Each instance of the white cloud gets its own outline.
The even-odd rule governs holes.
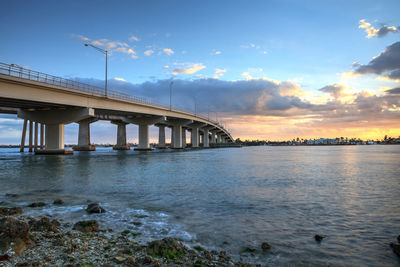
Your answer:
[[[169,69],[169,66],[168,65],[164,65],[163,68],[165,69]]]
[[[154,52],[154,50],[150,49],[148,51],[147,49],[144,53],[144,55],[149,56],[153,54]]]
[[[137,36],[132,36],[128,39],[131,41],[136,41],[136,42],[140,40]]]
[[[218,55],[222,53],[221,51],[217,51],[216,50],[215,55]]]
[[[174,54],[174,51],[172,49],[168,48],[164,48],[163,51],[165,54],[170,55]]]
[[[124,82],[126,82],[126,80],[122,78],[116,77],[115,76],[114,80]]]
[[[224,74],[225,72],[226,74],[226,69],[216,69],[215,72],[215,76],[213,77],[218,76],[216,77],[220,76],[223,76]]]
[[[175,76],[179,74],[193,74],[207,67],[202,64],[203,63],[196,63],[192,64],[193,63],[189,64],[184,64],[189,66],[185,67],[187,68],[183,67],[179,68],[175,68],[172,72],[173,75]]]
[[[391,32],[391,33],[395,33],[400,31],[399,27],[393,26],[382,25],[381,28],[377,29],[373,27],[370,23],[366,22],[366,20],[365,19],[361,19],[359,22],[359,28],[365,29],[365,30],[367,34],[366,38],[371,38],[376,36],[378,37],[382,37],[386,35]]]

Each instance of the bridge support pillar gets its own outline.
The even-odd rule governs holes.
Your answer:
[[[113,149],[116,150],[130,150],[130,146],[131,145],[127,144],[126,131],[126,127],[127,123],[120,121],[112,121],[112,123],[117,125],[117,144],[113,146]]]
[[[182,125],[180,124],[174,124],[172,127],[172,135],[173,141],[172,139],[171,144],[172,148],[177,149],[182,149]]]
[[[211,133],[211,141],[210,139],[211,144],[213,144],[217,143],[217,140],[216,135],[217,131],[212,131],[214,130],[210,131]]]
[[[182,148],[186,148],[187,145],[186,140],[187,136],[186,135],[186,129],[184,126],[182,129]]]
[[[191,140],[192,148],[198,148],[199,146],[199,128],[197,127],[192,127],[191,136]]]
[[[149,132],[150,125],[151,125],[165,121],[165,117],[163,116],[153,116],[149,117],[144,117],[128,118],[124,118],[122,119],[124,123],[130,123],[137,124],[138,126],[138,140],[139,145],[133,150],[142,151],[147,151],[152,150],[154,149],[150,146],[149,139]],[[165,137],[165,132],[164,135]]]
[[[80,123],[79,124],[78,146],[73,147],[74,150],[81,151],[92,151],[96,150],[96,147],[90,143],[90,124],[96,121],[97,121],[97,119],[89,118],[78,122]]]
[[[158,143],[157,148],[161,149],[165,149],[166,148],[165,133],[165,127],[167,126],[160,124],[159,125],[155,125],[159,128],[159,139]]]
[[[221,134],[217,134],[217,143],[222,143],[222,141]]]
[[[31,111],[18,109],[18,117],[23,119],[33,121],[36,123],[40,123],[45,124],[45,148],[35,151],[36,154],[71,154],[74,152],[71,150],[64,150],[64,125],[74,122],[89,118],[94,116],[94,109],[90,108],[77,108],[75,109],[66,109],[60,110],[58,109],[56,113],[52,110],[35,110]],[[32,146],[31,142],[29,146]]]
[[[146,151],[153,150],[153,149],[149,144],[149,131],[150,125],[146,124],[139,124],[138,127],[138,133],[139,141],[138,148],[137,146],[134,150],[142,151]]]
[[[204,130],[203,128],[203,146],[204,148],[208,148],[209,146],[209,129],[205,128]]]

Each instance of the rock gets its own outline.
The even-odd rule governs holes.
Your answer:
[[[73,230],[76,230],[87,233],[95,231],[98,231],[99,225],[97,221],[95,220],[90,220],[86,221],[80,221],[75,224],[73,228]]]
[[[126,259],[126,258],[120,256],[116,256],[115,258],[114,256],[114,261],[119,264],[123,263]]]
[[[18,194],[10,193],[6,193],[5,196],[7,198],[14,198],[18,197]]]
[[[39,220],[37,220],[33,219],[29,221],[29,224],[32,231],[48,232],[52,231],[53,232],[58,232],[57,226],[58,228],[61,224],[56,220],[52,220],[51,222],[50,218],[46,217],[43,217]]]
[[[256,249],[252,247],[248,247],[244,248],[241,252],[246,253],[251,253],[256,251]]]
[[[314,236],[314,238],[317,242],[321,242],[325,237],[326,236],[322,236],[317,234]]]
[[[132,266],[136,265],[136,259],[132,256],[133,257],[129,257],[126,262],[128,265]]]
[[[96,213],[104,213],[106,212],[104,208],[103,208],[97,203],[93,203],[89,204],[86,210],[89,214]]]
[[[22,208],[20,207],[8,208],[4,207],[0,207],[0,216],[9,216],[19,214],[23,213],[22,212]]]
[[[265,251],[270,249],[271,247],[271,245],[269,243],[265,242],[264,241],[261,245],[262,250]]]
[[[400,243],[391,243],[390,245],[395,253],[399,256],[400,256]]]
[[[56,205],[60,205],[64,204],[64,201],[61,199],[58,199],[54,200],[53,204]]]
[[[10,256],[18,255],[25,250],[28,245],[32,244],[31,237],[29,231],[29,225],[21,220],[16,219],[12,217],[5,217],[0,220],[0,255],[4,254],[8,254]]]
[[[131,223],[136,226],[140,226],[143,224],[140,222],[135,222],[137,221]]]
[[[5,255],[0,255],[0,261],[5,261],[10,259],[11,257],[7,254],[3,254]]]
[[[36,202],[29,204],[28,207],[42,207],[46,205],[44,202]]]
[[[181,258],[185,253],[185,248],[181,243],[176,240],[172,238],[165,238],[161,240],[157,240],[149,243],[147,249],[146,249],[148,254],[154,257],[156,256],[165,258],[171,260],[178,259],[176,258]]]

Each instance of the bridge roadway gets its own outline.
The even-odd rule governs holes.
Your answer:
[[[144,99],[108,90],[107,96],[104,95],[104,89],[23,68],[17,65],[0,63],[0,113],[12,113],[25,120],[21,141],[22,146],[25,142],[25,136],[28,122],[29,122],[30,146],[32,148],[32,138],[33,124],[35,128],[35,146],[38,142],[38,125],[41,125],[40,144],[40,149],[35,149],[36,153],[47,154],[63,154],[72,152],[64,149],[64,125],[75,122],[79,124],[79,133],[77,150],[92,150],[96,149],[90,144],[90,124],[98,120],[107,120],[117,125],[117,141],[114,149],[124,150],[130,148],[126,140],[126,125],[131,123],[138,125],[138,131],[139,143],[136,150],[153,150],[149,143],[149,126],[154,125],[159,128],[159,148],[165,148],[165,127],[171,127],[171,147],[177,149],[184,148],[186,144],[186,130],[191,131],[191,144],[193,148],[200,147],[200,138],[204,147],[217,146],[233,144],[234,140],[231,135],[223,126],[216,122],[190,112],[151,102]]]

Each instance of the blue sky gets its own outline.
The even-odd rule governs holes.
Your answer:
[[[165,103],[168,98],[168,86],[160,81],[171,79],[195,82],[206,79],[214,79],[232,86],[234,82],[267,79],[278,83],[289,82],[303,92],[302,100],[320,104],[324,101],[310,98],[329,96],[327,92],[317,90],[332,84],[341,84],[356,94],[364,90],[378,95],[383,88],[389,89],[399,87],[398,80],[392,79],[384,81],[373,75],[344,79],[343,73],[352,72],[352,63],[367,64],[389,46],[399,41],[399,30],[367,38],[366,28],[359,28],[361,19],[377,30],[385,25],[398,27],[400,23],[399,15],[400,1],[169,1],[5,1],[1,3],[2,14],[0,18],[2,37],[0,45],[0,62],[13,63],[43,72],[73,79],[80,78],[100,86],[104,80],[104,56],[93,49],[83,46],[86,41],[110,50],[108,79],[119,79],[121,83],[114,83],[114,88],[131,94],[143,96]],[[259,138],[261,133],[253,136],[240,130],[231,120],[232,116],[241,116],[234,110],[221,110],[221,115],[234,129],[236,136]],[[181,87],[181,101],[192,102],[193,91],[185,93]],[[252,112],[251,116],[263,116],[263,123],[267,126],[272,114]],[[146,82],[163,85],[146,92],[141,85]],[[307,131],[299,132],[288,132],[285,137],[297,134],[307,135]],[[208,100],[200,94],[201,106],[205,106]],[[215,88],[223,90],[222,83]],[[123,82],[133,86],[120,86]],[[271,133],[265,135],[275,136],[278,132]],[[196,86],[196,92],[203,89]],[[289,92],[279,94],[287,96]],[[298,93],[292,97],[301,97]],[[394,128],[387,126],[392,132]]]

